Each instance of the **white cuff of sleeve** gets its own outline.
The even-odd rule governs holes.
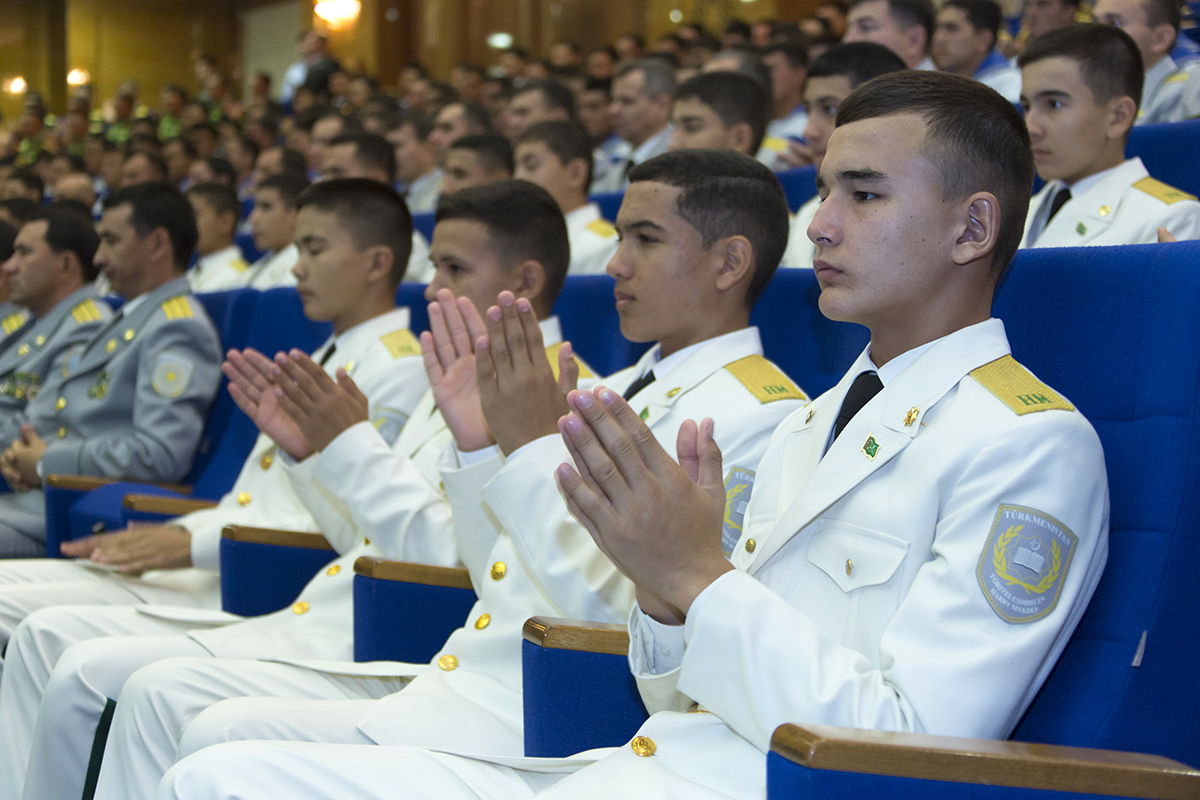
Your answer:
[[[664,624],[645,614],[639,607],[635,606],[635,615],[639,618],[642,631],[648,635],[638,637],[641,653],[641,668],[653,675],[661,675],[678,668],[682,660],[685,647],[684,626]]]
[[[459,467],[470,467],[501,456],[501,452],[498,446],[494,445],[473,451],[463,451],[459,450],[457,444],[452,442],[452,447],[458,463]]]

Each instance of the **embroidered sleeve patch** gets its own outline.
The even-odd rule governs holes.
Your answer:
[[[724,368],[736,378],[763,404],[786,399],[808,401],[807,396],[785,375],[774,365],[761,355],[751,355],[729,364]]]
[[[191,375],[194,370],[194,362],[180,355],[173,353],[162,353],[156,359],[152,382],[153,388],[160,396],[173,398],[182,395],[186,388]]]
[[[375,409],[371,422],[380,435],[389,446],[395,443],[409,417],[399,410],[388,408]]]
[[[421,355],[421,348],[419,342],[408,329],[400,329],[381,337],[380,340],[387,348],[392,357],[396,359],[406,356]]]
[[[986,599],[1000,618],[1010,623],[1028,623],[1044,617],[1055,608],[1076,548],[1077,537],[1057,520],[1033,509],[1001,504],[977,566],[977,579]]]
[[[745,512],[748,507],[756,472],[740,467],[735,467],[729,473],[725,482],[726,500],[722,532],[722,547],[727,558],[731,557],[743,530]]]
[[[1074,407],[1035,377],[1010,355],[1006,355],[972,371],[971,376],[1018,415],[1055,409],[1073,411]]]

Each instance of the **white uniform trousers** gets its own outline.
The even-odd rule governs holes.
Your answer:
[[[63,559],[0,560],[0,651],[6,646],[13,631],[26,616],[42,608],[65,605],[122,606],[146,603],[185,606],[200,606],[200,594],[184,591],[177,587],[115,576]],[[188,570],[197,573],[198,582],[205,582],[199,570]],[[212,573],[211,580],[217,580],[216,573]],[[4,663],[0,659],[0,676]]]
[[[170,658],[139,669],[127,680],[118,700],[96,788],[95,799],[131,800],[152,797],[165,772],[175,762],[181,736],[200,712],[222,700],[235,707],[248,702],[253,714],[276,698],[275,703],[291,708],[301,698],[313,700],[337,708],[353,697],[358,715],[337,725],[338,715],[302,715],[278,729],[260,729],[259,733],[274,737],[268,730],[291,731],[310,741],[326,741],[325,730],[342,731],[345,742],[367,743],[371,741],[353,729],[376,700],[400,690],[408,679],[365,677],[324,673],[275,662],[244,659]],[[216,714],[204,731],[223,728],[222,715]]]
[[[36,611],[16,628],[7,650],[6,667],[0,686],[0,798],[73,798],[81,796],[95,733],[109,698],[115,700],[127,675],[146,662],[150,654],[185,655],[206,652],[197,643],[183,636],[171,636],[185,630],[184,625],[142,615],[133,608],[107,608],[101,620],[91,620],[85,607],[66,606]],[[49,765],[26,774],[29,763]],[[104,659],[90,658],[103,653]]]

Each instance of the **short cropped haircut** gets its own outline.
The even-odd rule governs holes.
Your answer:
[[[601,91],[606,97],[611,97],[612,78],[600,78],[590,77],[585,84],[585,91]]]
[[[362,132],[342,133],[331,140],[329,147],[350,144],[354,146],[354,158],[364,170],[382,170],[387,177],[387,182],[392,183],[395,179],[396,164],[394,148],[385,138],[377,134]]]
[[[645,96],[654,97],[674,94],[676,88],[675,70],[661,58],[642,58],[634,61],[620,69],[615,78],[622,78],[634,72],[642,72],[644,79],[642,92]]]
[[[8,180],[14,180],[20,182],[27,191],[35,191],[39,198],[44,197],[45,187],[44,180],[36,173],[32,169],[26,168],[19,168],[12,171],[8,176]]]
[[[241,204],[234,189],[226,184],[214,182],[198,183],[187,189],[186,194],[190,197],[200,198],[210,206],[218,216],[226,214],[232,214],[236,224],[241,212]]]
[[[158,176],[157,181],[165,180],[168,174],[168,170],[165,162],[160,156],[153,153],[142,151],[131,152],[127,157],[126,161],[136,158],[144,158],[148,163],[152,171]]]
[[[574,93],[564,84],[553,80],[530,80],[514,91],[514,97],[533,91],[540,92],[545,107],[549,110],[562,110],[566,112],[569,119],[576,119],[576,105]]]
[[[1168,23],[1178,33],[1180,29],[1182,20],[1182,3],[1178,0],[1142,0],[1142,6],[1146,13],[1148,26],[1155,27]]]
[[[290,174],[306,178],[308,174],[308,165],[306,156],[298,150],[288,147],[282,147],[282,165],[284,174]]]
[[[142,238],[162,227],[167,233],[171,244],[174,262],[178,272],[185,270],[196,246],[198,238],[195,216],[191,205],[179,189],[166,183],[146,182],[118,189],[104,199],[102,207],[107,211],[126,205],[131,206],[129,220],[137,235]]]
[[[309,188],[310,183],[306,177],[294,173],[284,172],[284,173],[268,177],[259,182],[256,190],[271,189],[277,192],[285,207],[296,210],[300,196]]]
[[[542,265],[545,276],[545,284],[539,299],[544,311],[551,309],[565,280],[570,260],[570,246],[564,217],[557,204],[545,189],[526,181],[510,180],[466,188],[440,200],[435,217],[436,224],[455,219],[476,221],[486,226],[493,251],[503,268],[509,269],[529,259]]]
[[[1139,105],[1144,81],[1144,69],[1141,54],[1131,37],[1119,28],[1097,23],[1077,23],[1050,31],[1030,40],[1017,63],[1022,68],[1047,58],[1062,57],[1076,62],[1083,82],[1093,94],[1095,102],[1102,105],[1115,97],[1128,96]]]
[[[468,131],[474,131],[480,134],[492,133],[494,129],[490,112],[485,105],[475,102],[459,102],[463,110],[463,119]]]
[[[927,128],[919,151],[940,170],[944,201],[958,200],[980,191],[991,192],[998,200],[1001,220],[993,255],[993,273],[999,282],[1020,244],[1033,184],[1034,166],[1028,129],[1014,105],[994,90],[974,80],[941,72],[908,69],[884,75],[860,86],[839,105],[836,127],[863,120],[902,114],[916,114],[924,120]]]
[[[478,134],[461,137],[450,144],[449,150],[463,149],[473,152],[482,167],[488,171],[505,170],[510,176],[514,169],[513,149],[511,143],[504,137],[497,134]]]
[[[527,129],[518,139],[518,145],[527,142],[541,142],[555,155],[564,166],[577,159],[581,159],[588,165],[584,185],[584,191],[591,184],[593,177],[593,150],[590,136],[578,123],[558,120],[539,122]]]
[[[215,180],[226,183],[231,186],[235,185],[238,181],[237,172],[230,162],[222,157],[213,156],[204,160],[208,167],[213,174]]]
[[[749,76],[758,82],[765,90],[768,97],[773,96],[773,84],[769,70],[762,62],[757,53],[743,47],[736,47],[731,49],[718,52],[709,60],[726,59],[732,58],[735,62],[734,69],[730,71]]]
[[[47,222],[45,237],[47,244],[54,253],[73,252],[79,260],[83,281],[90,283],[96,279],[98,272],[93,260],[99,244],[99,238],[90,215],[53,204],[44,211],[34,216],[31,222],[43,220]]]
[[[782,53],[793,68],[804,67],[808,65],[808,54],[805,46],[801,40],[787,40],[770,44],[764,49],[763,54]]]
[[[41,208],[37,202],[24,197],[0,200],[0,207],[7,209],[11,217],[19,223],[23,224],[36,215]]]
[[[427,140],[434,127],[432,116],[425,112],[413,110],[405,113],[400,116],[391,130],[396,130],[407,125],[412,127],[415,136],[418,140],[423,142]]]
[[[957,8],[963,11],[972,27],[977,31],[989,31],[992,35],[994,44],[1003,20],[1003,13],[999,5],[993,0],[945,0],[941,8]]]
[[[900,24],[905,27],[921,26],[926,32],[926,48],[931,43],[936,26],[936,11],[931,0],[887,0],[890,16]],[[868,2],[872,0],[853,0],[849,6],[849,10],[864,2]]]
[[[694,99],[711,109],[719,117],[727,129],[741,123],[748,124],[752,133],[751,152],[757,152],[762,142],[770,115],[770,97],[762,85],[752,77],[743,73],[718,71],[698,74],[683,83],[675,93],[675,100]]]
[[[198,156],[198,152],[193,142],[185,137],[181,136],[166,140],[163,144],[164,148],[173,144],[178,144],[182,149],[185,155],[193,160]]]
[[[394,253],[390,281],[398,287],[406,270],[411,253],[413,232],[411,215],[402,197],[391,187],[370,179],[348,178],[328,180],[314,184],[301,194],[297,206],[298,210],[310,207],[324,213],[334,214],[350,235],[354,247],[360,251],[381,245],[388,248]]]
[[[775,272],[786,248],[789,231],[789,211],[783,190],[773,172],[753,158],[731,150],[680,150],[660,155],[634,167],[629,174],[630,183],[652,181],[680,188],[673,210],[699,233],[706,249],[720,239],[737,235],[744,236],[750,243],[754,258],[754,271],[746,289],[746,306],[752,309]]]
[[[812,61],[808,70],[808,78],[839,76],[845,76],[853,89],[871,79],[887,73],[907,69],[906,65],[901,58],[885,46],[868,42],[856,42],[836,45]]]

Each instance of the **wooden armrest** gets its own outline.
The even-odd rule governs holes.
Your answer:
[[[375,579],[428,585],[451,588],[472,589],[469,573],[465,568],[449,568],[409,562],[394,561],[377,557],[362,556],[355,560],[354,569],[356,574]]]
[[[213,501],[140,494],[129,494],[124,497],[122,503],[124,508],[134,511],[177,516],[203,509],[217,507],[217,502]]]
[[[91,491],[110,484],[120,482],[122,479],[82,475],[68,475],[50,474],[44,481],[45,485],[72,491]],[[178,484],[137,481],[181,494],[190,495],[193,487]]]
[[[943,781],[1169,800],[1200,797],[1200,772],[1173,760],[1153,755],[1016,742],[921,735],[810,725],[801,726],[786,724],[776,729],[770,746],[773,752],[793,762],[810,768]]]
[[[319,550],[335,550],[320,533],[313,533],[235,525],[228,525],[222,531],[222,538],[242,542],[298,547]]]
[[[629,637],[627,627],[623,625],[545,617],[533,617],[526,621],[523,628],[523,638],[534,644],[551,649],[563,649],[614,655],[627,655],[629,647]]]

